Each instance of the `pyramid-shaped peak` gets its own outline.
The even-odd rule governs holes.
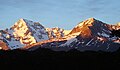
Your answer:
[[[22,19],[20,19],[15,23],[15,27],[17,25],[21,26],[20,25],[33,26],[40,26],[44,28],[39,22],[35,22],[33,21],[21,18]]]
[[[16,22],[24,22],[24,20],[25,19],[21,18]]]
[[[91,22],[92,23],[99,20],[95,19],[96,18],[89,18],[84,21],[85,22],[89,22],[90,23]]]
[[[89,18],[84,21],[79,23],[77,26],[90,25],[90,26],[94,24],[94,23],[97,24],[95,23],[100,23],[102,22],[94,18]]]
[[[97,19],[92,17],[93,18],[89,18],[84,21],[86,21],[97,22],[102,22],[103,24],[103,22]]]
[[[91,18],[86,19],[92,21],[96,20],[96,19],[92,17],[93,18]]]
[[[16,28],[21,28],[22,26],[26,26],[27,27],[31,25],[34,25],[34,22],[33,21],[21,18],[16,22],[15,23],[11,28],[13,29]]]
[[[31,22],[33,22],[33,21],[22,18],[21,18],[18,20],[26,23]]]
[[[24,21],[24,22],[28,19],[21,18],[17,21]]]
[[[24,18],[20,18],[19,20],[24,21]]]
[[[78,32],[81,32],[79,31],[83,32],[83,35],[86,31],[87,32],[90,33],[88,32],[92,30],[88,27],[92,27],[94,29],[101,27],[102,27],[107,24],[102,22],[98,20],[97,20],[94,18],[90,18],[86,19],[86,20],[81,22],[76,26],[75,26],[71,32],[70,33],[70,34]],[[86,33],[86,34],[87,34],[88,33]]]

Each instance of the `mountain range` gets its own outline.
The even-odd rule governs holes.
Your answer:
[[[0,30],[0,49],[3,50],[12,50],[16,49],[32,51],[36,50],[39,48],[46,48],[51,49],[55,51],[68,51],[72,49],[75,49],[81,51],[85,51],[89,50],[94,51],[102,51],[113,52],[119,49],[120,45],[120,37],[116,35],[115,35],[111,33],[115,30],[119,30],[120,29],[120,25],[119,23],[115,25],[108,24],[98,20],[94,18],[89,18],[77,24],[73,29],[69,30],[65,30],[61,28],[57,27],[51,28],[46,28],[38,22],[34,22],[30,20],[25,19],[21,19],[16,22],[13,26],[4,30]]]

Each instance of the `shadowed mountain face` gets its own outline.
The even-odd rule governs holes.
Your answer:
[[[67,33],[64,33],[64,29],[58,28],[45,28],[40,24],[37,22],[30,21],[25,19],[21,19],[17,22],[16,23],[12,28],[4,30],[1,30],[0,35],[1,33],[0,37],[1,41],[2,41],[7,44],[7,45],[10,50],[17,49],[29,50],[30,51],[37,50],[39,47],[53,49],[51,50],[58,51],[67,51],[71,49],[75,49],[81,51],[85,51],[89,50],[96,51],[103,51],[112,52],[118,50],[118,49],[120,46],[120,40],[119,36],[117,36],[111,33],[114,33],[113,30],[119,30],[120,28],[120,26],[116,25],[110,25],[95,19],[96,18],[90,18],[86,20],[81,22],[71,30],[70,30],[71,32],[66,35],[65,34]],[[3,45],[1,48],[3,49]],[[120,32],[118,31],[117,31],[118,33]]]

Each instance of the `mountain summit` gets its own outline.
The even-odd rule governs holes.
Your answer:
[[[15,24],[16,25],[13,25],[10,29],[2,30],[1,31],[1,39],[4,40],[5,43],[7,43],[9,49],[15,49],[20,48],[26,45],[28,45],[39,42],[43,40],[47,40],[48,38],[48,37],[47,33],[45,29],[40,23],[31,21],[29,20],[23,19],[18,20]]]
[[[0,33],[0,49],[8,50],[9,48],[10,50],[17,49],[34,50],[40,48],[38,47],[44,48],[48,48],[57,51],[67,51],[71,49],[76,49],[82,51],[90,50],[95,51],[100,51],[98,50],[105,51],[110,51],[112,52],[117,50],[120,46],[120,38],[116,36],[112,36],[112,31],[120,29],[120,26],[118,25],[113,25],[107,24],[94,18],[90,18],[83,21],[78,24],[71,30],[67,31],[58,27],[52,28],[46,28],[39,23],[40,22],[35,22],[25,19],[21,19],[16,22],[11,28],[5,30],[1,30]],[[65,33],[66,32],[68,33]]]
[[[70,33],[71,34],[79,32],[82,37],[89,37],[97,35],[102,33],[106,34],[107,37],[107,34],[110,34],[110,28],[109,27],[111,26],[100,21],[95,19],[96,18],[90,18],[82,22],[80,22],[77,26],[76,25]]]

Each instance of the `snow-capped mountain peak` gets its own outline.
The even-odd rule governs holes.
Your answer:
[[[76,25],[74,29],[73,27],[73,30],[69,33],[71,34],[78,33],[79,32],[81,36],[86,38],[87,37],[95,36],[96,35],[101,35],[99,34],[103,35],[104,34],[105,35],[106,33],[106,37],[109,33],[110,35],[110,30],[109,27],[111,26],[100,21],[95,19],[96,18],[90,18],[82,22],[80,22],[77,26]]]
[[[22,49],[35,50],[35,49],[40,47],[49,48],[54,50],[58,50],[58,51],[62,50],[67,51],[65,50],[73,49],[73,48],[81,51],[88,50],[92,50],[96,51],[100,50],[107,51],[114,51],[118,49],[120,45],[120,38],[115,36],[113,37],[111,36],[112,30],[119,30],[120,28],[120,26],[116,25],[113,25],[107,24],[101,21],[97,20],[94,18],[90,18],[83,21],[78,24],[71,30],[65,30],[61,28],[57,27],[51,28],[44,28],[39,22],[35,22],[25,19],[21,19],[16,22],[11,28],[4,30],[0,30],[0,49],[11,49],[11,50],[19,48]],[[117,36],[119,36],[118,33]],[[4,48],[3,46],[4,44]]]
[[[4,33],[2,33],[1,39],[2,37],[6,42],[7,43],[9,48],[12,49],[14,49],[22,47],[26,45],[28,45],[36,43],[44,40],[48,40],[48,35],[45,29],[39,22],[35,22],[25,19],[21,19],[19,20],[9,29],[4,30],[2,31],[7,33],[2,34]]]
[[[90,18],[80,23],[75,27],[79,27],[78,26],[80,27],[86,25],[92,25],[92,23],[96,20],[94,18]]]

